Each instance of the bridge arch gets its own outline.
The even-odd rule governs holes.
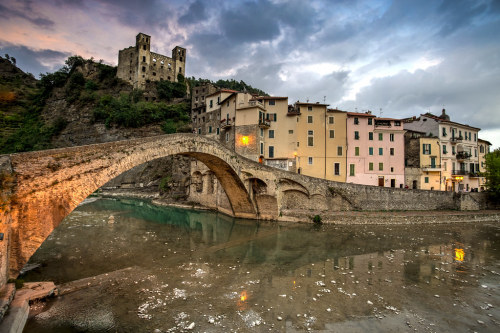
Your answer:
[[[172,155],[180,155],[192,157],[204,163],[218,180],[226,193],[231,211],[227,212],[237,217],[257,218],[254,204],[239,174],[243,163],[248,163],[245,158],[240,157],[214,140],[192,134],[174,134],[133,140],[9,155],[17,179],[16,194],[11,206],[10,219],[10,237],[12,245],[9,252],[9,262],[10,276],[14,277],[52,231],[76,206],[97,189],[113,178],[137,165],[159,158]]]

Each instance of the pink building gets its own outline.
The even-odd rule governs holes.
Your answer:
[[[367,185],[402,188],[404,185],[404,131],[401,120],[397,119],[383,118],[377,118],[369,112],[367,113],[347,113],[347,177],[346,182]]]

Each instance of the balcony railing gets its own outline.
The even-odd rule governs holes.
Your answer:
[[[452,170],[452,175],[468,175],[469,173],[468,171],[462,170]]]
[[[221,120],[221,126],[223,129],[228,127],[232,126],[232,122],[231,119],[225,119]]]
[[[471,172],[470,174],[469,172],[469,177],[473,178],[477,178],[481,177],[481,174],[478,172]]]
[[[467,152],[463,151],[459,152],[457,152],[456,156],[457,160],[465,160],[470,158],[471,156],[471,154]]]
[[[423,171],[440,171],[441,169],[441,165],[433,164],[435,165],[426,165],[421,167]]]
[[[463,137],[461,136],[457,136],[459,137],[452,137],[450,140],[452,143],[461,142],[463,141]]]
[[[262,128],[269,128],[270,126],[270,122],[271,121],[267,120],[260,119],[259,122],[259,127]]]

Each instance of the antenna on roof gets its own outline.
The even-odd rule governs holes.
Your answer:
[[[309,103],[309,97],[307,97],[306,102]]]
[[[383,111],[382,113],[382,108],[379,108],[380,113],[380,117],[382,117]]]
[[[324,104],[326,100],[326,97],[325,95],[323,101],[324,99]]]

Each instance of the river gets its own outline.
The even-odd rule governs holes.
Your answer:
[[[90,198],[71,213],[40,247],[27,264],[38,267],[23,275],[24,281],[52,281],[68,292],[45,302],[33,304],[24,332],[301,332],[421,332],[500,332],[500,223],[466,223],[393,226],[367,225],[348,226],[275,223],[236,219],[218,213],[156,206],[142,200]]]

